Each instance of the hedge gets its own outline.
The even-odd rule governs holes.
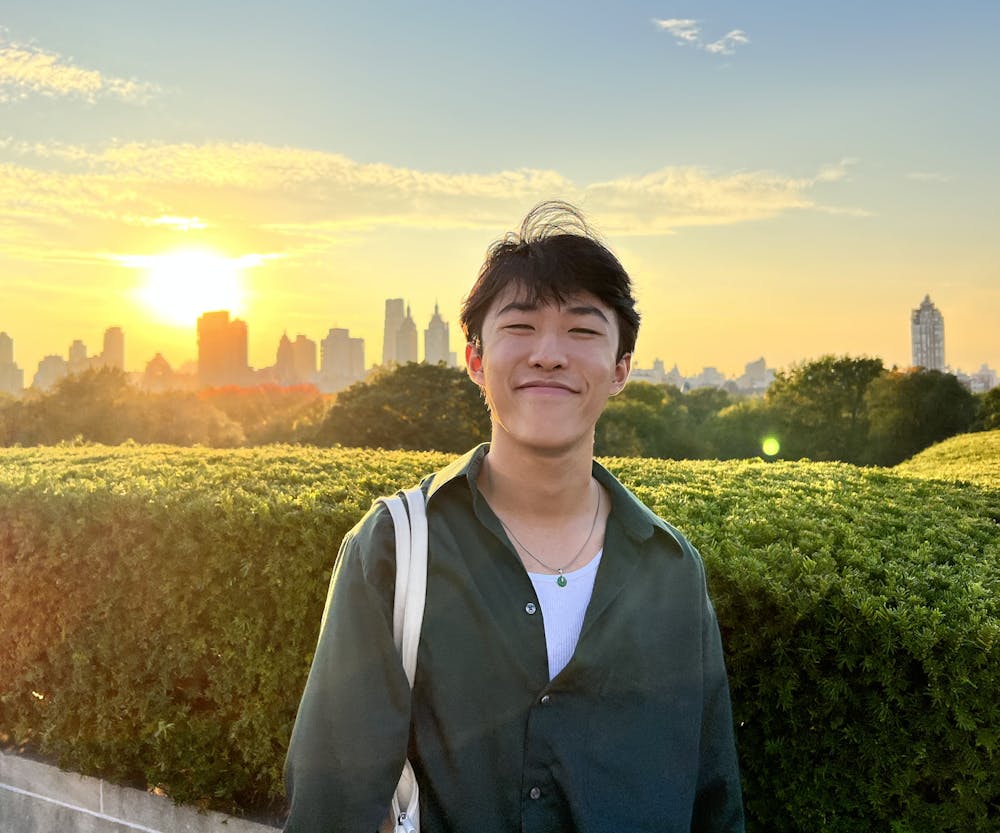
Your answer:
[[[897,466],[894,471],[909,475],[941,479],[965,481],[1000,489],[1000,429],[985,432],[961,434],[934,445]]]
[[[159,787],[179,801],[250,814],[281,812],[283,755],[313,649],[329,574],[340,539],[376,496],[411,482],[450,459],[444,454],[279,447],[234,450],[93,446],[0,450],[0,731],[11,746],[29,748],[69,768],[121,782]],[[648,504],[687,532],[704,554],[728,656],[750,830],[793,833],[991,831],[1000,826],[1000,781],[997,755],[1000,625],[1000,490],[972,485],[938,482],[838,464],[741,462],[713,463],[612,459],[605,463]]]

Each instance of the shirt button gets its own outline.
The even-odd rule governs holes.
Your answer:
[[[544,694],[540,699],[540,703],[543,705],[548,705],[551,700],[550,694]]]
[[[537,786],[530,789],[529,793],[529,797],[536,800],[540,798],[541,794],[541,790]]]
[[[525,612],[530,615],[532,615],[536,613],[537,608],[535,604],[530,602],[525,605]]]

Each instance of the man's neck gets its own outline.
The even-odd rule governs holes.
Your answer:
[[[478,486],[493,508],[507,518],[519,518],[529,523],[544,519],[550,522],[560,517],[570,517],[580,512],[581,507],[589,505],[592,498],[592,478],[593,442],[551,453],[529,448],[508,441],[507,437],[494,430],[489,452],[484,461]]]

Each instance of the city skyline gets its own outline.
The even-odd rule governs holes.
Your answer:
[[[89,357],[85,342],[76,338],[69,346],[67,360],[56,354],[45,355],[33,377],[15,362],[14,339],[0,329],[0,392],[14,392],[38,384],[45,390],[66,375],[93,367],[114,366],[143,377],[148,388],[170,387],[169,378],[184,379],[183,386],[253,385],[273,382],[280,385],[311,383],[326,393],[336,392],[366,378],[367,372],[380,363],[365,364],[365,339],[351,336],[347,328],[330,328],[320,343],[299,332],[292,342],[286,328],[278,341],[273,364],[254,366],[248,358],[248,323],[223,310],[204,312],[197,320],[197,359],[172,366],[159,351],[143,364],[142,370],[125,366],[124,334],[119,326],[105,329],[102,352]],[[450,325],[441,316],[437,300],[423,336],[423,353],[419,349],[418,329],[409,304],[398,298],[385,300],[381,366],[419,361],[459,366],[456,352],[447,350]],[[928,294],[910,316],[912,358],[909,366],[954,373],[975,392],[983,392],[997,385],[997,371],[984,362],[977,368],[956,368],[945,362],[944,319]],[[662,357],[655,357],[647,367],[634,358],[630,379],[674,385],[682,390],[730,385],[746,393],[763,393],[774,379],[775,371],[762,357],[745,363],[741,374],[724,374],[713,365],[703,365],[698,373],[682,372],[675,361],[669,372]]]
[[[631,273],[643,319],[636,356],[644,367],[658,357],[687,369],[711,365],[734,377],[748,358],[764,355],[775,368],[827,354],[880,356],[888,365],[908,366],[911,350],[907,311],[928,293],[948,320],[948,363],[967,372],[1000,362],[1000,247],[995,232],[1000,163],[992,147],[1000,116],[988,103],[1000,92],[1000,59],[992,43],[1000,7],[975,1],[807,6],[782,0],[762,5],[706,1],[692,8],[676,3],[511,4],[500,21],[490,8],[442,0],[382,13],[377,7],[345,4],[253,4],[251,13],[181,0],[133,5],[15,0],[0,13],[0,326],[15,337],[18,363],[29,369],[69,337],[97,344],[104,325],[122,326],[137,357],[163,352],[175,365],[192,358],[191,333],[201,312],[226,309],[250,322],[250,364],[270,363],[274,332],[313,333],[349,326],[378,355],[384,321],[377,299],[404,297],[421,316],[440,300],[443,319],[454,321],[487,249],[541,199],[578,203]],[[450,349],[461,355],[460,333],[452,326]]]

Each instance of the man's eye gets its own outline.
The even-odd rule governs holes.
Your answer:
[[[588,328],[579,327],[573,328],[569,331],[576,334],[593,335],[599,335],[598,331]]]
[[[505,331],[506,330],[531,331],[534,328],[530,325],[525,323],[512,323],[504,326]]]

